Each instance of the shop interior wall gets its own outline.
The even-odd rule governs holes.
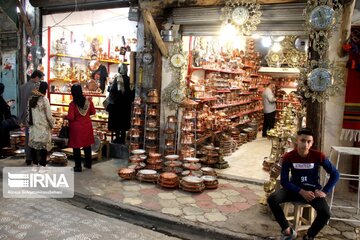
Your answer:
[[[121,39],[122,35],[126,38],[137,38],[137,22],[129,21],[128,18],[128,8],[116,8],[114,9],[86,11],[79,11],[46,15],[43,16],[42,38],[43,47],[46,49],[46,53],[48,53],[48,27],[51,26],[51,44],[53,45],[56,40],[64,36],[69,44],[71,31],[73,34],[73,39],[76,39],[78,44],[86,35],[88,40],[92,37],[101,36],[104,40],[104,51],[108,52],[107,39],[111,39],[111,51],[113,51],[115,46],[121,47],[123,44]],[[113,63],[110,67],[110,72],[112,75],[117,72],[117,65]],[[46,72],[48,67],[47,64],[47,55],[43,60],[43,64]],[[72,52],[67,53],[70,55],[76,55],[77,48]],[[131,45],[132,51],[136,51],[136,45]],[[45,76],[46,81],[49,76]]]

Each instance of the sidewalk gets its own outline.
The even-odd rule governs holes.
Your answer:
[[[66,201],[76,205],[135,223],[151,228],[155,228],[159,231],[171,233],[176,236],[188,239],[268,239],[268,237],[279,237],[279,227],[275,221],[271,219],[270,214],[264,212],[264,207],[258,203],[259,198],[263,196],[263,190],[262,185],[221,178],[218,189],[212,190],[206,190],[202,193],[188,193],[181,190],[168,190],[150,183],[141,183],[136,180],[121,180],[117,175],[117,169],[127,164],[125,160],[112,159],[94,164],[92,170],[87,170],[75,174],[75,197]],[[317,239],[360,239],[359,235],[360,224],[346,222],[330,221],[330,225],[325,227]],[[0,166],[24,166],[24,160],[7,159],[0,161]],[[360,215],[352,215],[343,210],[332,214],[360,219]]]

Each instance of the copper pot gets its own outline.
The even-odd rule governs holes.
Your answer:
[[[139,97],[135,97],[134,102],[133,101],[134,105],[141,105],[141,98]]]
[[[140,143],[130,143],[130,151],[132,151],[136,149],[139,149],[140,147]]]
[[[146,139],[152,140],[156,140],[158,136],[156,135],[158,135],[156,131],[148,131],[146,135]]]
[[[147,93],[147,96],[150,97],[158,97],[159,96],[157,90],[158,89],[149,89]]]
[[[133,137],[140,137],[141,133],[141,130],[136,128],[131,128],[130,131],[130,136]]]
[[[146,148],[146,152],[147,150],[148,154],[152,153],[156,153],[158,150],[158,146],[154,145],[147,145]]]
[[[151,103],[155,104],[159,103],[159,98],[157,97],[148,97],[147,99],[147,103]]]
[[[181,129],[184,131],[193,131],[194,129],[194,123],[192,122],[185,122],[182,127]]]
[[[135,107],[133,112],[134,112],[135,115],[141,115],[143,111],[142,110],[141,108],[137,107]]]
[[[196,113],[195,111],[187,110],[188,111],[184,111],[183,116],[184,119],[194,119],[196,117]]]
[[[175,130],[171,128],[167,128],[167,130],[166,128],[164,132],[166,133],[164,134],[174,134],[175,132]]]
[[[147,121],[147,127],[154,128],[158,126],[158,121],[153,119],[151,119]]]
[[[148,115],[151,116],[157,116],[158,114],[158,112],[156,108],[151,108],[147,110]]]
[[[137,117],[133,117],[132,120],[132,125],[137,126],[141,126],[143,121],[142,122],[141,118]]]
[[[195,142],[195,138],[194,134],[190,133],[189,133],[182,135],[181,139],[181,143],[184,144],[194,144]]]
[[[172,146],[174,146],[175,145],[174,140],[170,139],[166,139],[165,141],[165,145],[169,147]]]
[[[176,123],[177,121],[176,117],[174,116],[168,116],[167,118],[169,119],[167,120],[169,124],[170,123]]]

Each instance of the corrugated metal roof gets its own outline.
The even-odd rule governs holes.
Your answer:
[[[282,4],[262,5],[260,9],[262,13],[261,22],[257,27],[257,33],[261,33],[265,32],[274,35],[304,35],[304,21],[303,10],[305,9],[306,3],[295,3],[293,4]],[[174,24],[178,24],[181,25],[182,35],[218,35],[222,23],[221,16],[221,7],[192,7],[190,8],[174,8],[173,11],[172,16]]]

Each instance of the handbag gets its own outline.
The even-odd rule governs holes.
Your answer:
[[[59,132],[58,137],[61,138],[69,138],[69,127],[66,121],[64,121]]]
[[[4,119],[1,123],[0,128],[7,131],[10,131],[20,128],[20,127],[17,120],[16,116],[11,115],[11,117]]]

